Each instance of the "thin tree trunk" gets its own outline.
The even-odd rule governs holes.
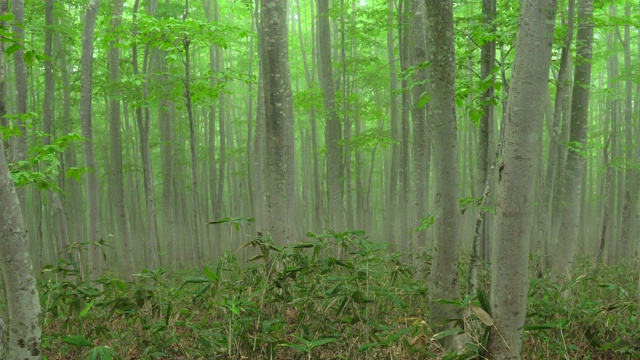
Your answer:
[[[130,279],[134,270],[134,266],[132,242],[130,223],[125,203],[123,164],[122,153],[123,153],[121,127],[122,129],[121,112],[121,105],[120,94],[116,86],[116,91],[112,94],[112,98],[109,102],[109,120],[111,159],[110,177],[112,198],[121,246],[122,269],[125,279]],[[117,40],[110,42],[109,59],[109,74],[110,80],[116,83],[120,82],[120,50],[116,45]],[[118,29],[121,24],[123,8],[123,4],[122,0],[114,0],[113,7],[113,15],[111,19],[111,26],[114,34],[118,34]]]
[[[395,52],[394,31],[394,0],[387,0],[387,52],[389,64],[390,83],[389,85],[391,137],[396,141],[400,142],[399,123],[399,111],[397,93],[399,87]],[[388,173],[389,173],[388,188],[385,206],[385,218],[389,220],[384,228],[384,240],[393,245],[395,241],[398,199],[398,186],[399,168],[400,146],[395,142],[391,147],[391,156]]]
[[[426,87],[427,73],[427,48],[425,28],[426,12],[424,1],[414,1],[412,10],[413,14],[412,33],[412,65],[415,69],[414,75],[412,116],[413,128],[413,200],[414,219],[411,224],[412,229],[420,227],[422,219],[427,217],[427,194],[429,190],[429,174],[431,155],[431,134],[430,123],[426,116],[428,105],[426,101],[427,91]],[[415,247],[421,247],[427,245],[427,237],[425,232],[416,231],[408,249],[410,253],[415,254]]]
[[[153,269],[159,267],[159,260],[157,250],[156,217],[155,200],[155,188],[150,156],[149,137],[150,117],[149,108],[145,108],[144,115],[141,107],[136,107],[136,117],[140,139],[140,151],[142,162],[147,215],[146,222],[146,257],[147,261],[146,265]],[[151,72],[151,66],[147,64],[148,60],[148,44],[145,49],[144,58],[143,72],[147,71],[147,80],[143,86],[143,98],[148,99],[147,86]],[[134,42],[132,50],[132,66],[134,75],[139,75],[137,43]],[[135,0],[133,12],[133,36],[135,39],[137,32],[137,24],[136,22],[139,0]],[[153,14],[157,5],[155,1],[150,1],[149,6],[149,13]]]
[[[342,135],[342,125],[338,117],[336,108],[331,53],[331,36],[329,20],[329,5],[328,0],[317,0],[318,10],[317,24],[318,32],[318,65],[320,83],[322,88],[324,108],[326,115],[325,143],[327,150],[327,181],[329,217],[330,221],[326,226],[338,232],[345,230],[346,223],[343,200],[344,184],[342,179],[344,174],[344,162],[341,143]]]
[[[100,278],[102,274],[102,247],[94,245],[102,240],[98,180],[98,173],[92,125],[92,74],[94,43],[94,32],[100,0],[90,0],[86,11],[82,42],[81,69],[81,86],[80,115],[82,127],[82,135],[88,140],[83,143],[83,152],[85,165],[89,170],[86,174],[87,220],[87,239],[93,243],[89,248],[90,256],[90,274],[92,281]]]

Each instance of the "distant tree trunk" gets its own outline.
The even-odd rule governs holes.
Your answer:
[[[193,239],[196,251],[197,262],[199,267],[203,266],[204,256],[202,246],[202,242],[200,238],[200,212],[198,186],[198,165],[196,149],[197,144],[196,135],[196,129],[191,90],[191,40],[188,33],[185,33],[182,42],[184,50],[184,66],[185,66],[183,83],[185,88],[184,95],[184,99],[188,117],[189,125],[189,144],[191,164],[192,208],[194,238]],[[183,20],[186,22],[189,15],[189,1],[186,0]]]
[[[602,261],[606,242],[606,236],[609,223],[610,213],[610,206],[609,200],[611,187],[610,185],[612,170],[610,162],[609,151],[611,140],[611,135],[609,135],[605,142],[603,153],[604,163],[606,170],[603,188],[604,186],[603,207],[603,217],[598,249],[596,257],[596,266],[599,267]]]
[[[544,260],[550,256],[544,249],[548,249],[548,245],[551,239],[551,224],[553,223],[552,210],[552,203],[554,190],[559,184],[555,183],[560,154],[560,132],[563,119],[563,107],[566,90],[571,82],[571,78],[570,59],[572,55],[570,50],[574,31],[574,8],[575,0],[570,0],[568,6],[567,32],[564,39],[561,53],[560,66],[557,77],[555,101],[552,126],[550,130],[550,140],[547,164],[544,181],[541,191],[541,204],[542,208],[538,222],[538,236],[536,242],[535,254],[538,257],[536,266],[540,276],[544,270],[544,264],[549,262]]]
[[[632,116],[632,95],[633,85],[632,76],[627,75],[625,83],[625,111],[624,115],[625,119],[625,162],[627,165],[625,171],[625,185],[624,200],[620,238],[621,253],[623,257],[635,257],[635,247],[633,243],[633,226],[635,225],[634,218],[638,203],[638,171],[629,166],[635,163],[636,159],[634,155],[636,145],[633,144],[634,135],[634,131],[638,124],[633,125]],[[625,74],[632,74],[631,61],[630,36],[630,26],[626,25],[624,29],[624,37],[623,41]],[[628,1],[625,6],[625,16],[631,19],[631,5]]]
[[[451,328],[451,323],[445,324],[447,319],[455,318],[457,310],[450,305],[439,303],[440,299],[459,299],[458,258],[460,220],[458,178],[458,164],[455,93],[455,78],[456,70],[453,15],[453,0],[427,0],[426,6],[427,22],[427,44],[430,62],[429,73],[431,96],[429,110],[433,131],[434,167],[435,222],[433,259],[429,285],[429,308],[434,324],[442,328]]]
[[[321,230],[324,223],[324,202],[322,194],[322,189],[321,182],[322,176],[320,172],[317,139],[317,113],[313,108],[308,116],[311,129],[310,134],[311,139],[310,148],[310,155],[312,158],[312,165],[313,197],[313,213],[312,224],[315,231]],[[311,90],[316,86],[314,82],[316,57],[315,22],[311,21],[311,54],[311,67],[308,63],[303,39],[302,26],[302,17],[300,13],[300,1],[297,0],[298,16],[298,32],[307,86]],[[311,14],[311,18],[315,18],[314,13],[314,7],[310,8]]]
[[[494,86],[495,78],[493,71],[496,58],[496,42],[494,38],[482,44],[481,51],[481,81],[489,84],[481,97],[482,109],[483,113],[479,123],[476,166],[477,174],[474,193],[476,197],[482,197],[482,204],[488,204],[488,200],[483,197],[488,196],[493,172],[489,172],[490,124],[494,124],[494,110],[493,101],[495,90]],[[482,205],[479,211],[472,244],[472,253],[469,269],[469,283],[468,294],[475,294],[478,283],[479,261],[482,255],[481,248],[487,247],[486,224],[487,213]],[[482,0],[482,7],[483,23],[493,35],[496,31],[495,19],[497,15],[496,0]]]
[[[211,216],[216,220],[221,219],[221,208],[222,204],[219,203],[218,192],[218,172],[216,162],[216,113],[217,109],[213,100],[208,108],[209,116],[209,141],[208,146],[209,150],[208,173],[208,181],[209,197],[211,209]],[[208,22],[213,22],[217,21],[217,1],[203,0],[206,18]],[[218,51],[214,45],[210,44],[208,48],[209,56],[209,70],[214,74],[219,71]],[[221,228],[217,226],[213,228],[214,243],[213,247],[214,256],[222,256],[223,248],[221,239],[222,235]],[[217,86],[217,80],[215,76],[211,76],[210,81],[210,86],[215,89]],[[257,222],[260,221],[259,217],[254,211],[254,216]],[[255,176],[256,170],[251,171]],[[256,191],[254,188],[253,192],[255,197]],[[254,152],[256,151],[254,146]]]
[[[577,59],[575,69],[575,81],[573,89],[573,97],[571,113],[571,121],[570,144],[563,188],[565,189],[563,201],[566,206],[562,214],[562,224],[552,269],[552,273],[555,279],[559,280],[568,275],[572,269],[579,228],[580,215],[581,211],[580,202],[582,191],[585,158],[583,152],[586,148],[588,119],[589,91],[591,80],[593,29],[593,0],[578,0],[578,8]]]
[[[395,236],[398,249],[408,254],[409,253],[410,233],[408,226],[409,222],[408,217],[408,203],[410,187],[409,148],[409,131],[410,133],[409,116],[412,105],[408,78],[403,76],[401,81],[402,91],[401,100],[402,106],[400,114],[400,145],[398,177],[399,182],[398,195],[397,217],[396,219],[397,227]],[[409,69],[411,58],[411,4],[412,0],[401,0],[398,16],[399,16],[398,24],[399,52],[400,67],[402,72],[406,73]]]
[[[492,359],[520,359],[528,288],[528,268],[530,219],[533,214],[536,175],[543,127],[543,105],[547,87],[558,0],[524,1],[521,6],[514,64],[506,112],[503,157],[499,172],[500,184],[497,195],[496,209],[497,225],[492,257],[491,307],[494,324],[487,349]]]
[[[98,168],[96,160],[92,123],[92,72],[94,45],[94,32],[100,0],[90,0],[86,11],[82,42],[81,69],[81,86],[80,115],[82,127],[82,135],[88,140],[83,143],[83,152],[85,165],[89,170],[86,174],[87,222],[87,240],[94,242],[102,241],[98,181]],[[90,256],[90,275],[92,280],[98,280],[102,274],[102,249],[93,245],[89,248]]]
[[[329,5],[328,0],[317,0],[318,10],[317,24],[318,32],[318,67],[320,84],[324,95],[323,100],[326,117],[325,142],[327,150],[327,181],[329,217],[330,221],[326,226],[337,231],[344,231],[346,224],[343,199],[344,189],[343,177],[344,173],[344,162],[341,143],[342,135],[342,127],[336,109],[331,53],[331,34],[329,20]]]
[[[122,152],[123,154],[121,127],[122,127],[121,114],[121,107],[120,92],[116,85],[116,90],[112,94],[112,98],[109,103],[110,157],[111,157],[110,182],[113,198],[112,198],[121,245],[122,273],[126,279],[130,279],[134,270],[133,250],[131,242],[132,241],[130,224],[125,203],[123,165]],[[120,50],[116,45],[117,39],[110,43],[109,56],[109,79],[117,84],[120,80]],[[111,25],[113,33],[117,34],[122,20],[123,4],[123,0],[114,0],[113,5],[113,15],[111,19]]]
[[[282,243],[288,243],[292,241],[291,234],[291,226],[295,223],[289,218],[291,202],[296,200],[289,197],[288,182],[288,175],[291,170],[286,168],[291,165],[291,146],[293,133],[289,130],[293,123],[293,103],[289,70],[288,53],[287,0],[282,0],[275,2],[268,0],[261,0],[262,47],[261,60],[263,61],[266,126],[266,200],[268,219],[268,227],[273,238]]]
[[[139,105],[136,109],[136,117],[140,138],[140,151],[142,162],[147,215],[146,222],[147,233],[146,234],[146,252],[147,266],[154,269],[159,267],[159,261],[157,249],[156,218],[155,195],[155,185],[153,179],[153,173],[151,163],[149,141],[150,116],[149,109],[145,107],[144,118],[142,109]],[[147,65],[148,57],[148,45],[145,50],[143,72],[146,71],[148,75],[147,80],[143,86],[143,98],[148,99],[147,90],[151,65]],[[137,43],[134,41],[132,51],[132,66],[134,75],[139,75]],[[133,37],[135,38],[137,31],[136,17],[139,4],[139,0],[135,0],[133,11]],[[149,13],[153,14],[157,5],[156,0],[149,1]]]
[[[69,242],[80,242],[84,237],[85,228],[86,224],[83,220],[84,208],[84,201],[82,195],[81,183],[73,179],[66,180],[65,176],[59,176],[63,181],[64,186],[61,186],[64,191],[63,204],[68,216],[69,230]],[[68,70],[66,51],[60,40],[60,35],[56,35],[54,39],[56,55],[59,58],[58,67],[62,84],[63,101],[62,102],[62,118],[68,120],[63,122],[62,129],[64,133],[71,133],[73,128],[71,113],[71,87]],[[63,163],[64,169],[78,166],[75,148],[71,148],[64,152],[63,159]]]
[[[54,24],[53,10],[54,4],[54,0],[47,0],[45,4],[45,22],[48,26],[45,30],[45,45],[44,54],[48,59],[44,61],[45,88],[43,106],[43,133],[53,136],[52,131],[53,109],[54,111],[53,103],[55,92],[55,86],[52,68],[53,50],[53,32],[52,27]],[[69,245],[70,241],[67,220],[58,191],[50,190],[49,195],[53,211],[53,218],[54,222],[53,227],[57,243],[56,251],[60,251]],[[43,145],[49,145],[51,141],[51,136],[45,136],[43,139]]]
[[[426,96],[427,66],[427,48],[425,28],[426,12],[424,1],[414,1],[412,10],[413,14],[412,31],[412,64],[414,68],[413,101],[412,111],[413,133],[413,203],[414,218],[410,228],[415,229],[421,226],[421,219],[427,217],[427,196],[429,189],[429,175],[431,152],[431,134],[430,123],[426,117],[428,104],[425,100]],[[415,254],[415,246],[426,246],[427,242],[426,232],[415,232],[408,249],[411,254]]]
[[[390,83],[389,84],[390,120],[391,136],[393,140],[400,141],[399,126],[399,111],[397,95],[399,86],[398,81],[397,66],[395,52],[394,27],[394,0],[387,0],[387,52],[389,64]],[[395,241],[398,199],[399,158],[400,154],[400,149],[399,145],[394,143],[391,147],[391,157],[388,169],[389,174],[385,207],[385,214],[386,224],[384,228],[384,240],[393,245]]]

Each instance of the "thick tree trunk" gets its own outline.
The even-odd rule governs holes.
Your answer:
[[[456,310],[450,305],[439,303],[440,299],[459,299],[458,259],[460,219],[458,179],[458,166],[455,88],[456,63],[453,20],[453,0],[426,0],[428,46],[430,63],[429,72],[431,101],[428,114],[432,120],[434,154],[433,158],[435,179],[434,189],[435,207],[435,223],[433,260],[429,285],[429,307],[433,324],[444,328],[446,320],[456,317]],[[445,326],[450,327],[451,322]]]
[[[573,97],[571,113],[571,130],[569,140],[571,144],[568,155],[563,189],[565,189],[563,202],[566,206],[562,214],[562,222],[556,254],[552,268],[552,273],[555,279],[559,280],[570,274],[572,268],[577,240],[581,210],[581,199],[584,173],[585,158],[583,153],[586,148],[589,99],[589,89],[591,81],[591,67],[593,32],[593,0],[578,0],[578,8],[577,59],[575,69],[575,81],[573,89]]]
[[[497,225],[492,257],[491,309],[494,322],[487,350],[493,359],[520,359],[526,308],[529,273],[528,267],[530,219],[533,215],[535,183],[543,125],[543,108],[547,87],[558,0],[522,1],[513,72],[509,93],[508,106],[506,110],[503,158],[499,174],[500,183],[497,195],[496,209]]]
[[[30,255],[28,249],[28,233],[23,220],[21,208],[13,181],[9,171],[2,138],[0,136],[0,203],[2,207],[0,211],[0,266],[2,270],[8,315],[9,334],[8,338],[7,349],[0,348],[0,357],[4,356],[8,359],[41,359],[41,351],[40,303]]]
[[[261,0],[261,6],[262,45],[261,61],[263,61],[266,126],[266,200],[268,220],[268,227],[273,238],[277,241],[283,243],[288,243],[292,241],[292,227],[295,222],[290,217],[290,209],[295,199],[290,197],[289,189],[290,183],[288,177],[292,170],[286,167],[293,166],[292,155],[293,134],[290,130],[293,123],[293,103],[288,58],[287,0]]]

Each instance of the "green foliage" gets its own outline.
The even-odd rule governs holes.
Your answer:
[[[57,177],[60,171],[61,165],[60,157],[70,147],[84,140],[80,135],[73,133],[57,137],[51,144],[35,146],[31,147],[28,151],[28,158],[9,164],[11,174],[16,186],[26,186],[30,184],[35,184],[40,190],[47,190],[49,189],[58,190],[57,183]],[[84,169],[74,168],[68,168],[66,176],[78,179],[85,171]],[[20,136],[21,132],[16,127],[0,129],[3,135],[10,134],[10,136]],[[37,135],[40,139],[51,136],[38,130]]]

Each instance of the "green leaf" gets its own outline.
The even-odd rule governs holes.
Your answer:
[[[432,337],[432,340],[436,341],[437,340],[442,339],[449,336],[457,335],[463,332],[463,330],[457,327],[451,329],[440,332],[436,334]]]
[[[212,270],[205,266],[203,269],[203,271],[207,277],[209,277],[210,280],[214,282],[218,281],[218,275],[212,271]]]
[[[113,348],[106,346],[101,345],[93,348],[89,353],[88,358],[90,360],[111,360],[120,358]]]
[[[313,341],[311,344],[311,348],[319,347],[320,346],[330,343],[338,342],[338,339],[334,338],[323,338]]]
[[[20,44],[15,43],[5,49],[5,54],[7,57],[12,55],[13,54],[17,51],[23,48]]]
[[[369,349],[374,347],[378,347],[382,345],[379,344],[377,343],[367,343],[363,345],[358,349],[358,351],[363,352]]]
[[[83,336],[75,335],[66,335],[61,338],[62,341],[71,345],[77,346],[81,346],[90,347],[95,346],[94,344]]]
[[[95,299],[85,305],[84,309],[80,312],[79,316],[82,317],[84,317],[89,311],[92,307],[95,301]]]

